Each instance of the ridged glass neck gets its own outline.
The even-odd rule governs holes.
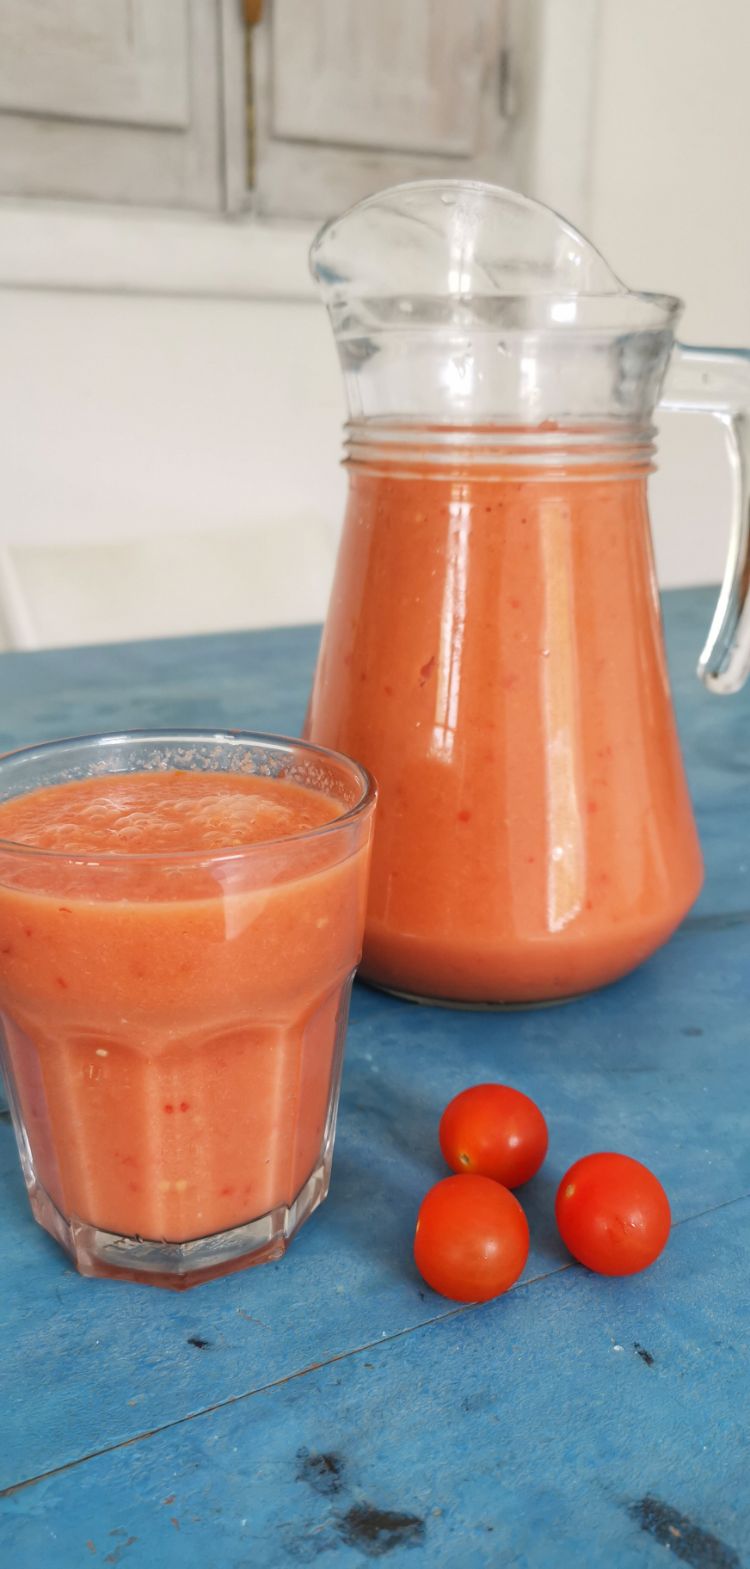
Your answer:
[[[344,464],[404,477],[418,474],[436,478],[475,473],[483,478],[543,479],[563,473],[573,480],[644,476],[653,469],[655,426],[639,421],[609,421],[578,423],[553,422],[533,427],[491,422],[474,425],[424,423],[409,419],[372,418],[352,421],[345,426]]]

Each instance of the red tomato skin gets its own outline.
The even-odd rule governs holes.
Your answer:
[[[447,1163],[456,1173],[472,1173],[487,1176],[509,1188],[515,1188],[529,1181],[543,1164],[548,1149],[548,1130],[543,1114],[531,1098],[510,1086],[495,1084],[479,1084],[458,1094],[444,1110],[439,1129],[440,1148]]]
[[[576,1260],[597,1273],[609,1276],[624,1276],[636,1273],[650,1266],[663,1251],[670,1233],[671,1213],[668,1198],[660,1182],[646,1166],[630,1157],[612,1152],[602,1152],[583,1157],[568,1170],[558,1188],[555,1209],[557,1224],[563,1241]]]
[[[436,1292],[455,1301],[476,1302],[489,1300],[505,1292],[520,1276],[528,1257],[529,1233],[526,1217],[518,1201],[508,1189],[484,1176],[467,1175],[446,1177],[429,1190],[420,1207],[414,1241],[415,1262],[422,1277]]]

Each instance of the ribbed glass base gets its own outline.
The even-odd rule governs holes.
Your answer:
[[[29,1198],[35,1219],[65,1249],[82,1275],[129,1281],[181,1291],[235,1271],[281,1258],[296,1232],[327,1195],[330,1177],[332,1139],[327,1157],[316,1167],[290,1206],[281,1205],[262,1216],[227,1231],[184,1242],[173,1242],[118,1235],[88,1224],[73,1216],[65,1218],[38,1182],[29,1186]]]

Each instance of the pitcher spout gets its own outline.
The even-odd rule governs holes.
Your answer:
[[[593,244],[551,209],[516,192],[477,182],[438,180],[401,185],[372,196],[324,226],[312,246],[310,264],[330,314],[342,366],[350,415],[355,419],[391,416],[471,424],[483,421],[532,425],[605,419],[649,423],[667,364],[680,305],[672,297],[632,293],[623,285]]]

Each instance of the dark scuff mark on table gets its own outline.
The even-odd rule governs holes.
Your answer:
[[[371,1557],[383,1556],[399,1547],[413,1547],[424,1544],[424,1522],[421,1516],[398,1511],[382,1510],[367,1501],[352,1506],[340,1522],[339,1531],[345,1544]]]
[[[686,1026],[681,1028],[681,1034],[686,1037],[693,1038],[703,1037],[704,1031],[700,1026]]]
[[[681,924],[675,936],[689,935],[693,932],[700,931],[719,931],[732,929],[750,923],[750,910],[742,910],[710,913],[690,917]],[[745,767],[744,762],[742,768],[743,774]]]
[[[628,1506],[628,1513],[640,1528],[693,1569],[742,1569],[741,1561],[735,1550],[669,1505],[649,1494]]]
[[[265,1329],[269,1329],[269,1325],[264,1321],[252,1315],[239,1306],[236,1311],[238,1315],[246,1321],[250,1323],[256,1324]]]
[[[138,1540],[137,1536],[132,1535],[127,1537],[124,1543],[119,1543],[112,1552],[105,1556],[104,1563],[116,1566],[121,1562],[122,1554]],[[124,1533],[112,1531],[109,1535],[121,1535]]]
[[[306,1483],[318,1493],[328,1496],[337,1494],[341,1491],[343,1484],[344,1460],[339,1454],[333,1451],[327,1452],[309,1452],[305,1447],[297,1452],[298,1467],[297,1479]]]
[[[188,1344],[200,1350],[210,1348],[211,1342],[199,1336],[192,1336],[187,1339]]]
[[[634,1341],[634,1349],[638,1355],[644,1362],[649,1367],[653,1366],[655,1361],[654,1355],[639,1343]]]

